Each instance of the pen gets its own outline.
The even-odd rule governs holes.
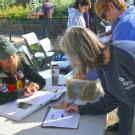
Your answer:
[[[59,84],[56,86],[66,86],[66,84]]]
[[[65,114],[65,110],[61,116],[61,118],[63,118]]]
[[[54,114],[52,114],[51,119],[55,118],[54,117]]]
[[[71,102],[70,102],[68,106],[71,106],[74,102],[76,99],[76,98],[75,96]]]
[[[55,115],[53,108],[52,106],[52,112],[51,119],[53,119]]]

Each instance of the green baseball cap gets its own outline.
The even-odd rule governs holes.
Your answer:
[[[2,36],[0,36],[0,60],[3,60],[7,58],[13,54],[17,52],[16,48],[14,47],[8,39]]]

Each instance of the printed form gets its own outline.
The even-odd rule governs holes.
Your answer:
[[[48,113],[42,124],[42,127],[55,127],[70,128],[77,128],[78,126],[78,125],[80,118],[80,114],[75,112],[70,112],[72,113],[65,112],[65,110],[64,109],[54,108],[52,106]]]

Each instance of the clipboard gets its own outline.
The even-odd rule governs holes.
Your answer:
[[[65,112],[64,107],[62,106],[49,106],[45,115],[42,122],[41,127],[44,128],[61,128],[76,129],[78,128],[80,118],[80,114],[76,112],[70,112],[72,113]]]

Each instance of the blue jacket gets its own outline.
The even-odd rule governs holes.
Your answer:
[[[80,13],[78,9],[74,8],[70,8],[69,11],[69,13],[67,25],[68,28],[73,26],[77,26],[86,27],[86,24],[84,19],[83,14]]]
[[[135,40],[135,7],[131,5],[128,5],[128,9],[120,16],[119,17],[117,21],[112,27],[112,39],[113,41],[120,40]]]
[[[135,101],[135,42],[133,41],[122,41],[118,42],[112,44],[114,45],[110,45],[110,53],[111,51],[110,59],[109,63],[103,67],[103,69],[97,71],[103,88],[105,93],[105,95],[94,102],[90,102],[85,105],[79,105],[79,110],[80,114],[92,114],[96,115],[105,114],[111,111],[119,105],[119,103],[123,102],[123,103],[128,105],[129,106],[134,107]]]
[[[120,16],[119,17],[117,21],[112,27],[112,41],[125,40],[131,40],[135,41],[135,7],[130,5],[128,5],[128,9]],[[91,80],[92,77],[90,77],[94,75],[92,74],[93,75],[89,74],[92,72],[88,73],[87,72],[86,78]],[[96,72],[95,73],[96,75]],[[98,76],[97,77],[98,79]]]

